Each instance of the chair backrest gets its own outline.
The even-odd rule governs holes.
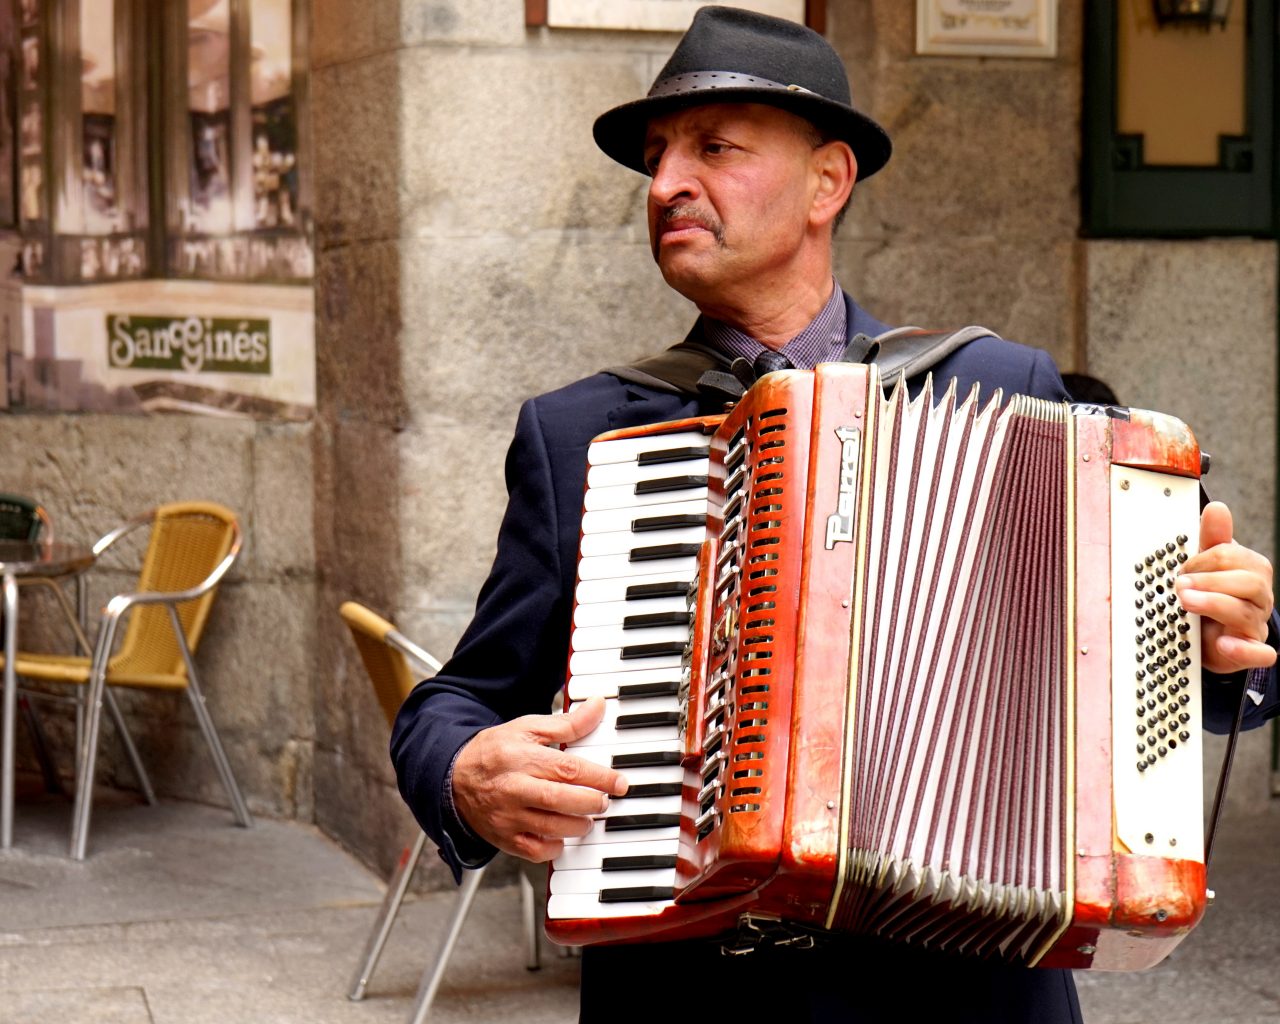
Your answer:
[[[140,592],[177,592],[190,589],[205,581],[238,542],[240,533],[236,516],[230,509],[212,502],[185,502],[158,506],[151,514],[150,535],[136,589]],[[186,667],[165,606],[137,605],[129,616],[124,638],[111,664],[111,672],[132,676],[187,676]],[[177,610],[187,642],[193,655],[198,645],[216,592],[216,586],[199,597],[179,604]]]
[[[0,493],[0,539],[34,542],[41,539],[42,534],[46,542],[52,542],[52,524],[47,511],[35,500],[25,496],[9,493]]]
[[[357,602],[347,601],[338,610],[348,626],[389,725],[393,722],[400,707],[417,680],[406,656],[389,641],[395,632],[393,624]]]

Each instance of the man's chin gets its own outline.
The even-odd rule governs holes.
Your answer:
[[[660,250],[657,261],[664,280],[671,288],[686,297],[697,301],[695,296],[706,294],[706,290],[715,288],[716,276],[712,268],[706,266],[704,261],[691,258],[693,254],[670,251],[664,252]]]

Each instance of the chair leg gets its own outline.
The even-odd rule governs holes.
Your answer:
[[[118,617],[104,617],[96,642],[87,689],[84,734],[76,776],[76,790],[73,810],[70,855],[74,860],[83,860],[86,854],[88,830],[90,821],[95,764],[105,686],[105,676]]]
[[[424,847],[426,834],[418,829],[417,838],[401,852],[398,863],[388,883],[386,894],[373,928],[370,933],[347,997],[354,1002],[364,998],[365,991],[378,962]]]
[[[104,699],[141,789],[144,799],[148,805],[155,805],[157,801],[155,793],[114,695],[109,686],[104,689]]]
[[[540,969],[540,933],[536,894],[532,882],[523,869],[518,875],[521,895],[523,932],[525,941],[526,969],[532,971]]]
[[[188,696],[224,787],[230,800],[236,823],[243,827],[252,827],[252,818],[239,788],[200,689],[193,659],[189,650],[175,607],[169,604],[168,609],[173,628],[187,669],[188,679]]]
[[[462,882],[451,919],[434,962],[425,973],[420,984],[409,1019],[409,1024],[423,1024],[427,1017],[441,981],[443,974],[484,872],[484,868],[464,872]]]

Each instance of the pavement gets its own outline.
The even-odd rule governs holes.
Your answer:
[[[406,901],[363,1002],[350,1002],[345,994],[384,892],[383,882],[316,829],[299,823],[259,819],[251,830],[236,828],[227,810],[170,800],[148,808],[129,795],[103,791],[95,804],[89,859],[78,864],[65,857],[70,803],[43,795],[28,781],[19,796],[13,849],[0,853],[0,1024],[339,1024],[406,1022],[423,967],[432,957],[453,905],[453,893],[429,893]],[[1262,815],[1226,818],[1210,882],[1217,896],[1202,925],[1159,967],[1139,974],[1080,973],[1078,981],[1087,1024],[1280,1024],[1280,801],[1273,801]],[[505,1021],[557,1024],[576,1020],[578,962],[545,943],[541,971],[525,971],[517,887],[482,888],[453,955],[430,1018],[438,1023]]]

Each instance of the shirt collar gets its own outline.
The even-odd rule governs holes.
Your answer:
[[[833,279],[832,294],[824,307],[810,323],[779,350],[796,368],[811,369],[821,362],[838,360],[843,353],[848,342],[846,309],[843,293]],[[703,316],[702,327],[703,337],[709,344],[727,354],[731,358],[741,357],[752,363],[767,347],[746,333],[726,323]]]

